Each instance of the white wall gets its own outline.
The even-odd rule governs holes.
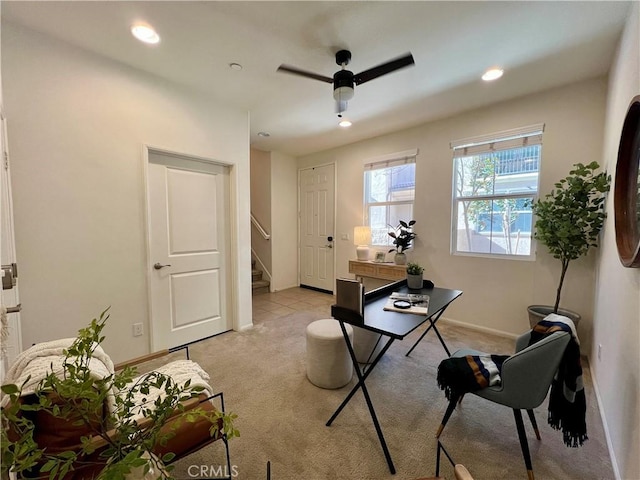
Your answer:
[[[303,168],[335,161],[337,166],[336,277],[348,277],[348,260],[356,257],[352,241],[340,240],[343,233],[353,234],[353,227],[361,224],[363,216],[362,205],[363,161],[378,156],[418,148],[416,172],[415,227],[418,237],[409,258],[426,265],[425,276],[439,286],[461,289],[465,294],[446,311],[446,317],[483,328],[516,334],[528,329],[526,307],[531,304],[553,304],[560,266],[541,245],[535,262],[450,256],[451,201],[452,189],[452,153],[449,145],[452,140],[545,122],[543,154],[541,174],[541,193],[549,192],[557,180],[567,175],[573,163],[580,162],[601,161],[606,85],[606,79],[598,78],[491,106],[446,119],[346,146],[300,158],[298,167]],[[578,331],[588,346],[592,325],[594,278],[593,269],[595,254],[591,253],[588,257],[572,262],[566,278],[561,305],[583,314]],[[486,88],[501,88],[499,82]]]
[[[254,149],[250,149],[250,182],[251,212],[259,224],[270,234],[272,233],[271,189],[271,153]],[[271,276],[273,268],[271,247],[272,243],[271,240],[266,240],[255,227],[251,227],[251,244],[254,254],[262,265],[256,267],[266,269],[265,276]]]
[[[295,158],[278,152],[271,152],[271,210],[277,214],[272,215],[272,237],[271,241],[273,264],[272,290],[277,291],[298,286],[298,206],[297,189],[298,181],[297,162]]]
[[[613,462],[620,479],[640,479],[640,371],[640,269],[626,269],[620,263],[617,251],[613,221],[613,193],[608,200],[607,211],[610,219],[604,231],[598,262],[597,290],[594,317],[594,337],[590,358],[601,405],[605,427],[613,454]],[[640,10],[638,2],[634,2],[610,75],[606,114],[603,160],[614,179],[621,128],[631,99],[640,93]],[[602,345],[601,359],[597,359],[597,345]]]
[[[149,352],[149,334],[144,186],[142,154],[144,144],[180,153],[214,159],[232,165],[232,241],[237,247],[232,263],[234,270],[233,291],[236,328],[251,326],[248,113],[220,107],[210,100],[139,71],[93,55],[37,33],[2,24],[2,59],[4,102],[9,124],[17,249],[23,310],[22,323],[24,345],[65,336],[73,336],[106,306],[112,305],[105,347],[116,361]],[[132,338],[131,323],[143,322],[146,335]]]

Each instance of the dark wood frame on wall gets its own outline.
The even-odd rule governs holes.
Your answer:
[[[625,267],[640,267],[640,192],[639,187],[640,139],[640,95],[633,98],[628,109],[623,126],[621,135],[616,169],[614,199],[616,241],[620,260]]]

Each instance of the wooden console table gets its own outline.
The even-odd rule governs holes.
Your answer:
[[[349,260],[349,273],[355,274],[356,278],[361,277],[373,278],[377,279],[394,281],[401,280],[406,278],[406,265],[396,265],[393,263],[379,263],[368,261]]]

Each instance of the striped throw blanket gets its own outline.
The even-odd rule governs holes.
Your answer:
[[[461,357],[455,357],[446,359],[441,362],[438,368],[437,379],[438,385],[445,393],[447,399],[450,400],[456,399],[464,393],[476,391],[490,386],[499,385],[501,382],[500,374],[503,362],[509,357],[505,355],[497,355],[483,354],[481,355],[469,355]]]
[[[542,320],[533,328],[530,343],[533,344],[548,335],[557,331],[567,331],[571,337],[552,383],[549,397],[548,422],[551,427],[562,432],[565,445],[572,447],[580,447],[588,438],[586,428],[586,400],[583,383],[579,343],[574,324],[569,318],[555,314],[550,314]]]

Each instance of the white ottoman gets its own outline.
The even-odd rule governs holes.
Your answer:
[[[333,389],[342,387],[351,381],[353,370],[353,365],[338,321],[334,319],[321,319],[313,322],[306,327],[306,367],[308,379],[315,385],[322,388]],[[351,342],[353,336],[353,329],[350,325],[344,324]]]

